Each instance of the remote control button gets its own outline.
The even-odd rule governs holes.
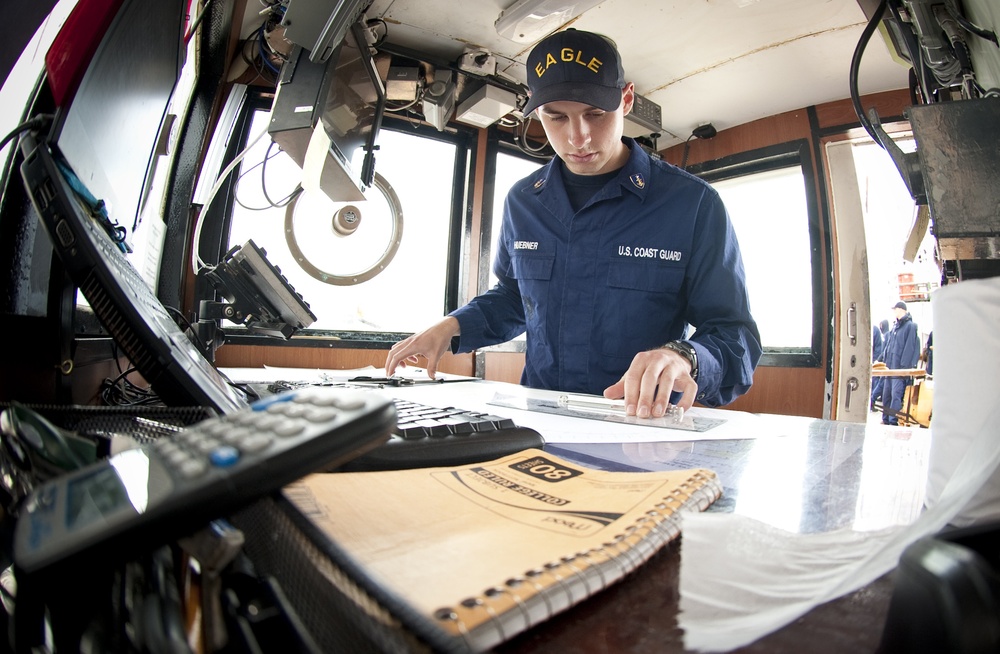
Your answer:
[[[182,477],[189,479],[197,477],[203,474],[207,469],[207,465],[204,461],[193,459],[189,459],[178,466],[177,470]]]
[[[255,420],[250,427],[260,430],[264,430],[269,431],[274,429],[278,425],[282,423],[282,418],[276,415],[270,414],[247,414],[253,416]]]
[[[201,454],[208,455],[215,451],[218,448],[226,446],[218,439],[209,439],[207,438],[193,444],[193,449]]]
[[[366,403],[363,398],[355,396],[346,396],[344,397],[336,398],[336,404],[342,409],[346,411],[353,411],[363,409]]]
[[[269,413],[282,415],[287,417],[296,418],[302,416],[307,409],[308,408],[300,404],[286,403],[273,405],[268,411]]]
[[[230,467],[236,463],[240,458],[240,453],[238,449],[232,446],[224,445],[213,450],[209,455],[209,459],[214,466],[222,468]]]
[[[308,393],[310,394],[297,397],[295,401],[307,402],[315,406],[338,406],[341,400],[334,394],[326,394]]]
[[[249,426],[253,424],[256,418],[256,414],[252,412],[245,412],[243,413],[237,414],[232,417],[233,422],[239,425],[245,426]]]
[[[205,426],[203,432],[211,436],[220,437],[222,436],[233,427],[231,425],[225,422],[218,422]]]
[[[233,429],[222,435],[219,440],[225,443],[232,444],[236,444],[240,441],[256,433],[256,430],[241,426]]]
[[[242,451],[248,453],[254,453],[259,452],[265,449],[272,443],[272,439],[268,436],[263,434],[253,434],[244,438],[238,443],[233,443]]]
[[[293,421],[284,423],[274,428],[274,433],[279,436],[284,437],[289,437],[297,435],[305,429],[305,425],[301,422]]]
[[[310,408],[304,413],[303,418],[310,422],[317,423],[322,423],[329,422],[335,419],[340,412],[336,409],[315,406]]]

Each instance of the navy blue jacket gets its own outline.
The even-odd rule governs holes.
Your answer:
[[[883,339],[883,335],[878,325],[873,325],[872,334],[872,360],[873,362],[882,360],[885,344]]]
[[[887,342],[884,360],[888,369],[912,369],[916,367],[919,359],[920,351],[920,340],[917,331],[917,325],[913,322],[911,314],[907,313],[896,321],[890,336]]]
[[[689,340],[699,354],[698,401],[710,407],[728,403],[751,388],[753,372],[762,352],[757,326],[750,313],[744,269],[735,233],[720,197],[707,183],[645,153],[632,139],[624,139],[632,151],[624,168],[574,214],[564,187],[559,158],[514,185],[506,198],[494,266],[499,284],[454,312],[462,331],[452,348],[457,354],[510,340],[527,330],[527,351],[522,383],[531,387],[598,394],[621,378],[638,352],[658,348],[668,341],[685,338],[689,325],[697,329]]]

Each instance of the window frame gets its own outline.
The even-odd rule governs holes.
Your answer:
[[[443,316],[457,308],[464,293],[462,267],[466,259],[463,255],[473,212],[472,184],[475,178],[477,130],[470,128],[451,128],[443,131],[387,113],[382,119],[381,130],[396,131],[449,143],[456,147],[448,247],[448,260],[441,301]],[[222,324],[221,328],[226,342],[243,345],[367,349],[387,349],[412,333],[321,329],[303,329],[295,334],[310,338],[283,340],[250,333],[238,326]],[[247,145],[253,136],[250,131],[254,111],[270,111],[274,92],[267,90],[249,90],[233,129],[238,138],[230,138],[223,165],[228,165]],[[218,226],[217,232],[206,226],[202,236],[202,250],[218,251],[218,261],[225,255],[230,237],[234,205],[232,178],[222,189],[220,201],[214,207],[224,206],[224,210],[214,209],[208,218]],[[218,300],[217,294],[208,282],[198,277],[196,284],[197,299]],[[217,211],[224,215],[211,214]]]
[[[488,290],[490,282],[490,274],[493,263],[492,238],[494,220],[502,220],[502,216],[493,216],[493,207],[495,202],[496,186],[495,181],[499,153],[532,161],[540,161],[543,166],[549,162],[553,155],[532,155],[525,152],[515,144],[512,136],[508,133],[491,128],[488,135],[485,162],[485,181],[480,223],[479,258],[479,265],[477,273],[477,294]],[[519,338],[502,343],[482,348],[479,352],[492,352],[527,353],[526,339]]]
[[[821,219],[816,193],[816,178],[809,141],[804,138],[689,166],[686,170],[709,183],[737,178],[748,175],[798,166],[801,170],[804,184],[810,250],[812,299],[812,336],[809,348],[791,348],[765,347],[759,365],[768,367],[821,368],[826,299],[824,295],[824,249],[821,233]]]

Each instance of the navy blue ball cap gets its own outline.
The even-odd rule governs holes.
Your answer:
[[[537,44],[530,53],[527,60],[527,75],[530,94],[529,99],[523,110],[525,117],[540,106],[554,101],[572,101],[584,103],[608,111],[614,111],[620,106],[625,82],[624,72],[620,56],[613,42],[600,34],[570,29],[548,36]]]

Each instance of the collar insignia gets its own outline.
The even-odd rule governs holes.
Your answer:
[[[645,188],[645,181],[642,175],[637,173],[630,176],[630,180],[636,188],[641,189]]]

